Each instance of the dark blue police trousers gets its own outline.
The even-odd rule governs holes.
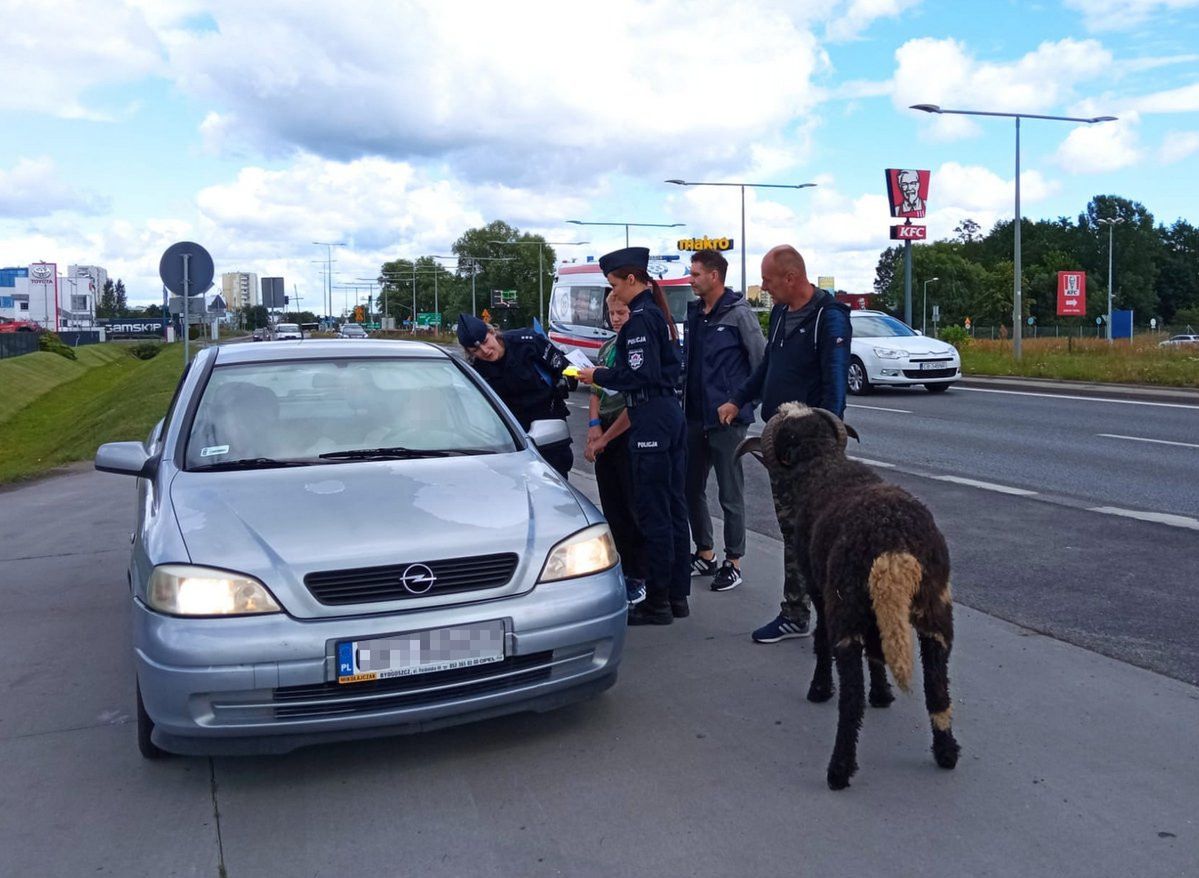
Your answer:
[[[686,425],[678,400],[671,396],[652,399],[630,411],[629,451],[632,460],[637,518],[644,537],[647,563],[647,601],[651,606],[664,607],[671,600],[686,598],[690,593],[690,537],[684,486],[686,462]]]

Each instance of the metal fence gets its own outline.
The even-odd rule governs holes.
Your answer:
[[[1068,325],[1022,326],[1022,337],[1026,339],[1047,338],[1066,338],[1101,339],[1106,338],[1106,328],[1102,326]],[[985,340],[1005,340],[1011,337],[1011,326],[979,326],[975,325],[967,332],[973,338]],[[1188,327],[1164,328],[1159,326],[1156,330],[1139,327],[1134,328],[1134,338],[1151,337],[1162,341],[1174,334],[1191,331]],[[938,330],[944,330],[947,324],[941,324]]]
[[[76,347],[82,345],[96,344],[100,342],[100,332],[95,330],[62,330],[58,334],[63,343],[71,347]]]
[[[0,359],[28,354],[38,350],[38,334],[31,332],[0,333]]]

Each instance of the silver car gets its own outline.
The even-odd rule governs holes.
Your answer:
[[[600,512],[541,459],[534,446],[567,439],[564,421],[535,422],[528,434],[470,368],[435,346],[411,342],[365,341],[350,348],[331,340],[274,346],[219,346],[200,351],[181,381],[168,413],[146,442],[112,442],[97,450],[96,469],[138,477],[137,521],[129,568],[137,681],[138,744],[143,755],[282,752],[312,743],[428,729],[525,710],[542,711],[601,692],[615,682],[625,636],[627,602],[614,542]]]

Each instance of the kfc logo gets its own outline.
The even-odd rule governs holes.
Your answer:
[[[923,218],[926,214],[926,204],[929,192],[930,172],[926,170],[904,169],[887,169],[885,173],[887,182],[889,203],[892,217],[901,218]]]
[[[1057,312],[1058,316],[1086,316],[1086,295],[1085,291],[1086,279],[1085,272],[1077,271],[1059,271],[1058,276],[1058,303]]]

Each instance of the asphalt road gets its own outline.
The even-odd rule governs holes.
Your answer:
[[[861,445],[851,441],[849,454],[874,463],[883,476],[902,485],[930,506],[951,546],[955,598],[961,603],[1046,634],[1194,684],[1199,677],[1199,476],[1199,393],[1192,403],[1122,399],[1073,389],[1061,394],[957,387],[937,396],[915,388],[852,398],[845,417],[862,435]],[[747,523],[752,530],[774,538],[779,534],[764,469],[746,458]],[[591,472],[581,453],[586,430],[586,395],[577,391],[571,399],[577,468]],[[781,559],[777,575],[746,584],[772,594],[780,590]],[[719,517],[714,476],[708,490],[712,516]],[[1164,516],[1167,523],[1130,518],[1129,514]]]

